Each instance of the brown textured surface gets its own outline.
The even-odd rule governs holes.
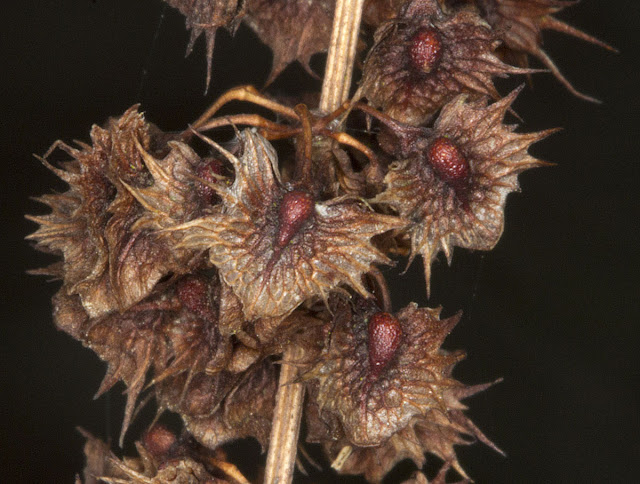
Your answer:
[[[313,54],[327,51],[330,39],[335,0],[249,0],[246,7],[247,15],[244,21],[255,31],[262,41],[272,49],[273,55],[272,65],[267,84],[271,83],[291,62],[298,61],[311,75],[316,76],[308,65]]]
[[[399,17],[381,25],[375,33],[375,44],[369,53],[365,62],[359,94],[368,99],[370,103],[399,121],[415,125],[423,124],[441,107],[460,93],[469,93],[474,96],[483,95],[500,98],[493,84],[494,77],[504,77],[508,74],[526,73],[527,71],[504,64],[493,52],[499,43],[495,34],[477,14],[464,10],[451,14],[445,14],[440,8],[436,0],[414,0],[403,7]],[[425,28],[432,29],[439,39],[441,45],[437,63],[427,72],[413,65],[411,53],[413,37]]]
[[[519,189],[517,177],[522,171],[545,164],[528,154],[529,146],[549,135],[553,130],[520,134],[514,132],[516,125],[503,125],[503,118],[520,90],[516,90],[498,102],[489,105],[487,100],[469,101],[466,95],[461,95],[443,108],[432,130],[399,128],[396,134],[399,138],[397,153],[402,159],[392,164],[385,180],[387,189],[375,198],[376,202],[389,204],[403,216],[411,219],[412,256],[423,254],[426,278],[429,286],[431,261],[442,250],[450,261],[454,246],[488,251],[496,245],[504,229],[504,210],[507,194]],[[432,143],[442,137],[451,139],[464,155],[470,172],[463,184],[453,184],[440,176],[429,163],[427,154]]]
[[[352,303],[340,302],[336,308],[330,341],[320,357],[320,362],[304,377],[316,382],[311,392],[317,392],[317,408],[311,408],[307,416],[310,430],[309,440],[322,442],[331,460],[335,459],[344,446],[351,445],[353,450],[340,469],[343,474],[363,474],[372,482],[380,482],[396,463],[410,457],[419,468],[425,463],[425,452],[434,454],[464,474],[458,463],[453,446],[472,442],[476,437],[497,450],[461,411],[466,408],[458,401],[484,389],[489,385],[467,387],[450,377],[454,365],[465,357],[462,352],[448,352],[441,349],[441,344],[460,319],[460,314],[440,321],[438,309],[420,308],[415,304],[411,304],[395,314],[402,328],[401,342],[397,350],[386,366],[380,370],[371,366],[368,356],[369,350],[368,321],[378,312],[374,304],[362,301]]]
[[[182,247],[209,251],[209,258],[242,302],[245,316],[250,319],[286,316],[302,302],[311,298],[327,299],[330,290],[342,284],[349,285],[362,294],[368,294],[360,278],[376,263],[390,263],[389,259],[370,243],[371,237],[402,226],[404,222],[397,218],[378,214],[353,199],[336,199],[316,202],[313,215],[283,249],[277,248],[279,208],[283,196],[287,191],[280,181],[276,155],[270,144],[258,135],[246,130],[241,135],[244,153],[240,159],[231,158],[236,170],[234,185],[220,188],[219,193],[223,201],[224,208],[210,216],[194,220],[176,228],[183,234]]]
[[[171,272],[180,273],[188,269],[187,263],[194,253],[178,253],[172,250],[168,242],[149,230],[149,226],[136,227],[136,222],[151,215],[145,214],[130,191],[137,193],[152,206],[153,214],[164,213],[164,218],[175,223],[180,221],[180,214],[168,207],[166,197],[172,193],[158,194],[157,187],[172,188],[178,181],[160,179],[156,171],[147,172],[145,166],[147,161],[142,155],[152,142],[152,134],[156,134],[135,105],[118,118],[112,118],[104,129],[95,125],[91,130],[92,146],[79,142],[79,148],[73,148],[61,142],[54,144],[73,158],[61,168],[55,168],[43,159],[43,163],[69,185],[69,190],[61,194],[45,195],[39,199],[53,209],[50,215],[29,218],[40,224],[40,228],[30,236],[41,250],[62,254],[64,261],[44,271],[62,279],[64,284],[62,291],[69,295],[78,294],[86,311],[93,317],[103,315],[115,309],[123,311],[146,297],[161,278]],[[171,144],[173,148],[164,163],[179,166],[197,159],[196,154],[179,144]],[[181,210],[188,210],[190,206],[181,199]]]

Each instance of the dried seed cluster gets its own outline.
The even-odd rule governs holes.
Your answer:
[[[244,478],[219,449],[223,443],[251,436],[267,449],[278,388],[278,360],[286,349],[296,345],[303,356],[293,362],[308,396],[304,405],[307,442],[319,443],[337,471],[363,475],[371,482],[381,482],[398,461],[409,458],[422,468],[427,453],[438,456],[445,464],[431,482],[445,483],[451,468],[467,483],[453,447],[479,440],[499,451],[465,415],[462,400],[492,385],[465,386],[452,377],[452,370],[465,354],[440,347],[462,315],[440,319],[441,309],[422,308],[413,303],[395,312],[380,266],[394,264],[394,254],[422,255],[428,292],[431,263],[441,250],[450,261],[455,246],[480,250],[493,249],[502,234],[507,194],[518,190],[518,174],[544,164],[527,153],[530,146],[553,132],[519,133],[504,120],[521,88],[502,98],[493,83],[496,77],[530,73],[523,56],[529,53],[541,59],[566,86],[571,88],[540,48],[540,32],[547,27],[596,41],[550,16],[570,3],[553,0],[368,0],[364,12],[365,29],[375,30],[355,100],[334,113],[321,113],[300,104],[292,108],[247,87],[230,91],[187,131],[167,134],[147,121],[137,106],[91,130],[91,144],[55,144],[41,161],[69,185],[68,191],[39,198],[52,212],[28,218],[40,226],[30,237],[39,249],[59,255],[62,260],[36,272],[55,276],[63,282],[53,301],[56,325],[99,355],[108,367],[98,395],[122,380],[128,388],[121,442],[144,394],[155,397],[160,409],[179,413],[185,426],[180,436],[154,425],[137,444],[138,458],[117,459],[103,443],[87,434],[85,482],[243,482]],[[327,49],[334,1],[166,1],[185,15],[194,39],[205,33],[210,64],[216,28],[246,22],[275,53],[271,80],[295,59],[307,66],[311,55]],[[252,114],[213,118],[220,105],[231,100],[250,100],[280,114],[279,123]],[[228,124],[236,125],[236,136],[226,143],[210,130]],[[365,113],[369,129],[349,131],[344,127]],[[49,160],[57,148],[71,157],[58,165]],[[292,150],[270,143],[274,139],[289,140]],[[407,482],[428,482],[420,472]]]

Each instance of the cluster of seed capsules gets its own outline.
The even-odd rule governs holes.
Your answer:
[[[98,440],[89,437],[87,482],[99,474],[105,482],[163,482],[168,472],[188,482],[233,482],[233,473],[216,452],[229,441],[252,436],[267,448],[277,389],[277,362],[286,347],[301,347],[298,382],[306,388],[304,415],[306,442],[319,443],[339,473],[363,474],[369,482],[380,482],[399,460],[410,458],[422,469],[427,452],[445,461],[433,482],[444,482],[451,467],[466,481],[453,447],[479,440],[498,450],[464,414],[462,400],[490,385],[466,386],[451,377],[452,368],[465,354],[440,349],[461,315],[440,319],[440,311],[411,304],[395,313],[380,266],[391,265],[393,255],[421,256],[429,289],[431,261],[442,251],[450,260],[454,246],[480,250],[493,249],[502,234],[507,194],[518,189],[517,174],[544,163],[527,154],[529,146],[552,132],[520,133],[503,121],[520,88],[501,98],[493,84],[494,77],[533,73],[526,65],[527,54],[537,56],[573,91],[540,46],[540,31],[548,27],[600,43],[550,16],[570,3],[553,0],[401,1],[366,1],[363,32],[375,31],[355,98],[334,114],[281,105],[249,88],[238,89],[223,98],[255,101],[284,115],[279,124],[254,115],[203,119],[184,133],[166,133],[145,120],[137,106],[91,131],[91,144],[54,144],[72,158],[59,166],[41,161],[69,185],[69,191],[39,198],[52,209],[49,215],[28,217],[41,226],[30,237],[42,250],[62,255],[62,261],[39,271],[63,280],[53,302],[56,325],[97,353],[109,366],[98,395],[122,380],[128,387],[122,437],[144,392],[155,397],[160,411],[170,410],[181,415],[185,429],[180,437],[154,425],[139,443],[140,459],[118,462]],[[235,2],[170,2],[184,13],[196,36],[205,29],[245,21],[274,49],[274,70],[295,60],[307,63],[311,53],[327,49],[331,2],[246,2],[241,10]],[[304,51],[286,52],[271,26],[284,12],[292,25],[297,15],[312,15],[314,31],[298,34],[314,41]],[[223,143],[201,133],[232,122],[237,128],[233,141]],[[346,133],[347,118],[365,119],[374,129],[355,135]],[[276,150],[274,139],[292,140],[294,150]],[[409,482],[427,482],[420,472]]]

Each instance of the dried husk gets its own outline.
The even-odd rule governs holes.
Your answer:
[[[578,91],[572,85],[562,74],[559,69],[543,48],[542,30],[553,30],[573,36],[611,51],[617,51],[607,44],[584,32],[552,16],[565,8],[574,5],[576,1],[554,0],[476,0],[475,2],[481,14],[487,21],[504,42],[504,53],[507,60],[523,67],[528,67],[528,56],[534,56],[573,94],[588,101],[597,102],[597,100]]]
[[[375,33],[375,43],[366,59],[358,96],[367,98],[370,103],[398,121],[418,126],[429,120],[433,114],[460,93],[467,93],[473,96],[487,95],[496,99],[500,97],[493,84],[494,77],[505,77],[509,74],[523,74],[529,71],[504,64],[494,53],[500,42],[492,29],[481,17],[472,11],[462,10],[449,14],[444,13],[436,0],[415,0],[406,4],[398,17],[382,24]],[[428,33],[435,44],[428,67],[421,68],[414,63],[411,53],[420,41],[417,37],[422,33]]]
[[[61,291],[54,298],[54,316],[58,327],[67,332],[91,349],[108,364],[107,373],[98,391],[97,397],[121,380],[127,385],[127,401],[121,436],[121,441],[134,415],[137,398],[149,381],[149,373],[161,397],[161,406],[185,413],[196,414],[195,408],[205,408],[199,412],[211,413],[217,403],[233,386],[234,379],[221,372],[231,361],[233,349],[231,335],[243,322],[217,317],[221,291],[217,276],[191,275],[179,279],[175,282],[159,286],[152,294],[123,313],[116,312],[93,318],[88,315],[77,296],[68,296]],[[221,390],[215,393],[210,392],[216,387],[214,381]]]
[[[441,483],[450,465],[466,478],[454,451],[454,445],[466,445],[479,440],[500,452],[464,414],[461,400],[487,388],[489,384],[468,387],[450,377],[454,365],[465,356],[460,352],[449,353],[440,348],[442,342],[459,320],[460,315],[442,320],[438,318],[440,310],[418,307],[413,303],[395,314],[402,328],[402,340],[394,356],[380,372],[370,366],[370,342],[366,326],[377,309],[371,302],[350,304],[342,302],[337,307],[330,339],[316,366],[303,377],[311,381],[310,393],[313,397],[307,405],[307,441],[322,443],[330,459],[335,460],[342,451],[348,456],[333,463],[335,469],[344,474],[364,474],[369,482],[380,482],[397,463],[406,458],[411,458],[419,469],[424,466],[426,453],[432,453],[446,462]]]
[[[142,197],[159,193],[158,164],[150,167],[148,160],[153,159],[146,150],[166,150],[165,135],[144,120],[136,105],[119,117],[110,119],[105,128],[94,126],[91,131],[92,146],[81,143],[78,149],[60,142],[56,143],[49,152],[58,147],[73,158],[58,169],[42,158],[43,163],[69,185],[68,192],[43,196],[38,199],[53,210],[50,215],[26,217],[40,224],[39,229],[27,238],[37,242],[37,249],[62,255],[63,261],[39,272],[53,275],[63,280],[62,290],[67,296],[78,295],[89,316],[97,317],[115,310],[124,311],[149,295],[158,281],[167,275],[188,273],[199,262],[196,251],[176,251],[172,239],[160,237],[146,221],[150,216],[132,193],[136,193],[148,205],[153,202]],[[176,186],[179,180],[163,180],[161,200],[152,206],[153,214],[163,212],[163,226],[187,221],[199,206],[196,200],[184,201],[185,190]],[[170,151],[163,163],[181,166],[199,163],[196,154],[180,143],[169,143]]]
[[[284,318],[303,302],[317,298],[326,300],[331,291],[344,284],[364,295],[369,294],[360,279],[375,264],[387,264],[392,262],[370,242],[372,237],[404,226],[406,222],[400,218],[377,214],[360,200],[344,197],[323,201],[315,199],[313,187],[293,186],[281,182],[275,150],[265,139],[250,130],[240,133],[243,153],[239,159],[227,152],[236,172],[233,184],[220,184],[215,186],[223,202],[222,207],[211,214],[171,229],[182,233],[183,239],[180,245],[182,249],[208,250],[210,262],[217,267],[224,281],[230,286],[241,301],[246,319],[253,320],[260,318]],[[280,220],[283,201],[291,193],[306,197],[313,204],[307,206],[302,225],[293,228]],[[285,243],[281,243],[285,231],[289,231]]]
[[[309,64],[311,58],[314,54],[327,51],[329,46],[335,4],[335,0],[317,0],[311,1],[289,0],[248,0],[246,9],[247,13],[244,22],[252,28],[263,42],[271,48],[273,55],[272,68],[265,84],[269,84],[292,62],[298,61],[309,74],[316,77]]]
[[[409,230],[411,235],[411,258],[420,253],[424,259],[426,282],[429,287],[431,261],[442,250],[450,261],[454,246],[480,250],[490,250],[496,245],[504,229],[504,210],[508,194],[519,189],[517,175],[528,169],[546,165],[527,153],[530,145],[546,137],[556,130],[520,134],[514,132],[516,126],[503,124],[503,118],[520,90],[516,90],[501,100],[490,105],[486,99],[471,100],[465,95],[459,96],[443,108],[432,130],[398,126],[394,133],[398,138],[396,152],[400,159],[392,165],[385,179],[386,190],[375,198],[373,202],[388,204],[413,222]],[[429,150],[436,140],[447,140],[454,144],[468,166],[468,174],[457,183],[442,178],[434,168],[428,156]]]

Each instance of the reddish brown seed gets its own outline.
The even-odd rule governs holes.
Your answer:
[[[442,42],[439,34],[435,29],[427,28],[422,28],[410,39],[409,54],[411,65],[416,69],[426,73],[431,72],[437,64],[441,56],[442,50]]]
[[[176,436],[166,428],[159,424],[155,424],[149,431],[144,434],[143,438],[144,448],[156,457],[159,458],[166,456],[177,441]]]
[[[212,306],[209,290],[209,284],[205,277],[190,275],[179,281],[176,288],[178,298],[185,308],[197,315],[205,319],[213,319],[215,316]]]
[[[438,176],[444,181],[453,184],[458,184],[466,180],[469,175],[470,169],[469,164],[456,144],[448,138],[442,137],[437,137],[431,144],[428,149],[428,161]]]
[[[213,159],[207,163],[202,165],[196,169],[196,175],[207,183],[199,182],[196,187],[199,194],[206,203],[211,204],[218,199],[214,189],[210,185],[217,183],[216,175],[223,175],[222,165],[220,161],[216,159]]]
[[[300,229],[313,213],[314,205],[313,197],[309,193],[301,191],[295,190],[285,194],[281,202],[279,213],[279,229],[277,239],[277,246],[281,248],[287,245],[293,237]]]
[[[368,347],[370,368],[373,374],[377,375],[388,363],[392,359],[400,344],[402,335],[402,329],[398,320],[390,314],[385,312],[379,312],[370,317],[368,328]]]

